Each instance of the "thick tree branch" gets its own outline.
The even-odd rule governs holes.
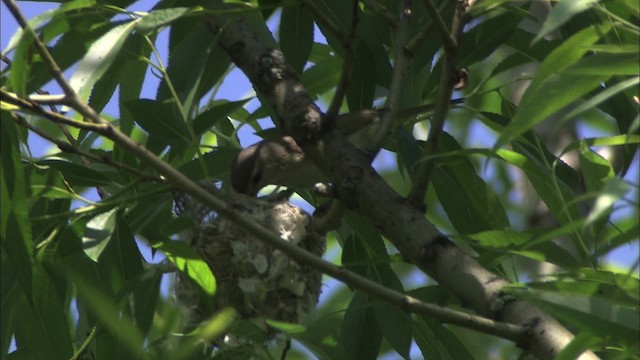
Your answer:
[[[508,339],[516,340],[522,338],[527,329],[522,326],[498,322],[486,318],[457,311],[427,303],[390,289],[346,269],[328,262],[300,247],[282,239],[275,233],[234,210],[224,199],[229,196],[215,189],[205,189],[188,178],[141,145],[132,140],[99,115],[94,109],[79,100],[78,96],[73,92],[67,95],[72,101],[71,106],[92,123],[77,122],[62,115],[44,110],[32,102],[20,99],[15,95],[2,90],[0,99],[20,107],[22,110],[35,113],[55,123],[61,123],[91,130],[109,139],[134,155],[153,168],[178,189],[193,196],[209,206],[218,213],[240,226],[259,239],[288,255],[293,259],[338,279],[377,298],[416,313],[432,316],[445,322],[471,328]],[[21,19],[26,31],[34,32],[26,23],[19,9],[12,1],[12,6],[14,17]],[[44,60],[54,62],[45,46],[37,47]],[[60,86],[71,88],[62,73],[57,73],[55,79],[61,82]],[[48,64],[52,72],[59,68],[56,64]],[[35,42],[42,42],[34,33]]]
[[[552,317],[535,306],[519,299],[505,298],[501,290],[510,283],[481,266],[476,260],[465,254],[449,240],[441,236],[433,225],[405,199],[396,194],[370,166],[368,158],[336,131],[329,131],[317,142],[306,140],[319,137],[318,124],[321,120],[321,114],[295,76],[264,76],[264,72],[286,74],[291,73],[280,53],[262,43],[253,43],[256,36],[251,34],[250,27],[240,15],[232,18],[226,27],[228,18],[215,17],[211,19],[219,43],[229,54],[232,60],[248,77],[257,91],[263,92],[264,97],[284,121],[282,129],[292,135],[304,148],[306,154],[322,165],[334,181],[339,199],[348,207],[366,216],[387,238],[391,240],[408,262],[413,263],[463,300],[466,305],[484,315],[527,327],[527,335],[515,341],[518,345],[541,359],[552,359],[573,339],[573,335]],[[585,352],[580,359],[592,359],[597,358],[592,352]],[[264,64],[271,64],[270,68],[265,69]]]

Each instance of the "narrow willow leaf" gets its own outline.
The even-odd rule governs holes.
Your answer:
[[[341,326],[339,340],[339,344],[344,350],[348,359],[376,359],[381,345],[382,336],[376,322],[374,312],[371,306],[367,295],[357,290],[353,296],[345,313]]]
[[[588,9],[600,1],[598,0],[561,0],[553,6],[542,27],[533,42],[536,42],[568,21],[574,16]]]
[[[136,358],[145,358],[142,350],[143,348],[144,338],[129,316],[122,314],[114,300],[92,283],[83,277],[83,274],[71,273],[71,277],[77,288],[79,301],[90,309],[91,314],[100,320],[100,324],[116,339],[118,340],[118,344],[126,346],[127,350],[136,355]]]
[[[581,332],[574,337],[558,354],[555,358],[555,360],[570,360],[577,359],[584,351],[597,348],[597,345],[602,342],[601,338],[592,334],[588,332]]]
[[[32,229],[27,208],[27,187],[31,180],[25,173],[20,157],[19,150],[18,130],[17,126],[12,120],[8,120],[9,114],[3,110],[0,114],[3,118],[0,122],[0,149],[2,156],[0,156],[0,195],[2,199],[0,203],[0,240],[2,244],[2,251],[7,255],[7,261],[11,263],[15,275],[27,297],[32,298],[32,255],[33,248]]]
[[[587,224],[591,223],[601,218],[606,214],[610,212],[614,204],[621,199],[632,190],[632,187],[623,180],[616,177],[609,177],[604,183],[604,185],[592,209],[587,218]]]
[[[640,55],[637,51],[636,53],[605,53],[588,56],[578,62],[572,66],[567,68],[567,72],[572,74],[589,75],[638,75],[640,70],[637,63],[640,63]]]
[[[160,286],[163,273],[156,268],[146,272],[142,279],[133,291],[133,300],[134,316],[136,324],[142,333],[146,335],[149,331],[154,317],[156,313],[156,308],[160,295]]]
[[[72,186],[105,186],[111,184],[110,180],[101,173],[91,168],[51,157],[38,163],[45,166],[49,166],[60,171],[63,178]]]
[[[360,43],[356,48],[355,61],[349,83],[347,87],[346,99],[349,106],[349,110],[353,112],[359,110],[372,107],[375,93],[375,80],[376,68],[371,62],[372,55],[367,47],[364,43]]]
[[[178,269],[199,285],[206,294],[210,295],[214,295],[216,291],[216,280],[210,268],[197,251],[196,251],[183,242],[175,241],[168,241],[156,245],[155,248],[164,252],[168,259],[175,264]]]
[[[163,26],[166,26],[179,19],[188,12],[189,12],[190,8],[184,7],[172,7],[174,8],[153,10],[141,18],[135,27],[136,31],[142,34],[147,34]]]
[[[116,57],[129,34],[133,31],[139,19],[138,19],[115,27],[93,43],[79,64],[78,67],[69,80],[71,86],[77,93],[82,101],[87,102],[93,87],[97,80],[101,78],[111,65],[113,61]]]
[[[288,62],[298,74],[302,74],[303,69],[309,57],[313,43],[313,33],[314,27],[313,18],[309,10],[301,5],[296,6],[286,6],[283,8],[280,22],[279,35],[281,49]]]
[[[417,316],[413,322],[413,332],[416,343],[422,352],[424,358],[443,359],[451,360],[458,359],[467,359],[471,360],[476,359],[482,355],[474,354],[469,351],[462,340],[452,331],[435,319],[424,316]]]
[[[595,333],[602,332],[602,329],[607,329],[607,334],[616,344],[634,344],[640,336],[640,320],[638,309],[620,305],[596,296],[583,296],[552,291],[532,290],[534,289],[525,290],[505,287],[505,291],[519,297],[533,302],[549,312],[557,318],[581,329]]]
[[[594,43],[611,29],[611,26],[604,25],[597,28],[589,27],[577,33],[562,44],[546,57],[523,96],[522,101],[513,119],[502,133],[495,146],[497,148],[523,133],[567,105],[596,88],[611,76],[610,74],[588,76],[565,73],[563,70],[579,61],[588,50],[588,46]]]
[[[385,303],[375,305],[374,310],[376,321],[380,330],[384,337],[398,354],[405,359],[411,359],[409,354],[412,337],[411,319],[411,315],[407,312],[399,307]]]
[[[10,77],[12,89],[19,97],[25,97],[27,81],[31,71],[31,66],[33,54],[33,50],[32,46],[34,42],[34,39],[30,32],[25,32],[20,36],[14,56],[10,74]]]
[[[608,87],[598,92],[593,96],[574,108],[562,118],[559,122],[560,123],[573,118],[592,108],[593,108],[606,101],[616,95],[632,87],[637,87],[640,82],[640,77],[632,77],[616,84]]]
[[[492,189],[477,173],[470,159],[457,157],[450,159],[438,159],[433,173],[432,182],[440,201],[453,225],[460,234],[466,234],[489,230],[500,230],[509,227],[509,220],[503,205]],[[462,148],[450,134],[443,133],[441,137],[438,151],[442,152],[457,151]]]
[[[126,222],[121,214],[116,213],[116,221],[113,233],[99,259],[98,268],[103,277],[108,279],[108,286],[110,287],[111,293],[116,294],[128,293],[127,286],[134,282],[139,282],[139,278],[143,271],[143,259],[136,243],[133,235]]]
[[[82,239],[84,252],[89,258],[96,262],[108,244],[115,230],[117,213],[118,209],[114,208],[106,212],[104,212],[94,217],[87,223]]]

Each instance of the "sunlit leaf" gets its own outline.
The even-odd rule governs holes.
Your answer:
[[[79,64],[76,70],[70,78],[69,83],[74,91],[75,90],[83,101],[87,101],[93,87],[97,80],[101,78],[111,65],[122,47],[128,35],[134,30],[135,26],[138,21],[134,20],[117,26],[112,29],[94,43],[93,43]]]

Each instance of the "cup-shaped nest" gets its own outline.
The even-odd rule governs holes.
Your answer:
[[[190,312],[190,326],[196,325],[210,316],[217,308],[234,307],[240,317],[246,319],[270,319],[287,322],[299,323],[316,305],[321,290],[321,273],[297,262],[251,235],[240,227],[214,212],[187,195],[181,194],[175,197],[175,208],[177,216],[187,216],[197,223],[195,227],[183,235],[184,240],[191,244],[209,266],[216,278],[217,291],[213,299],[204,297],[199,287],[183,274],[177,274],[175,290],[176,299]],[[325,238],[312,231],[311,216],[300,208],[285,201],[272,202],[244,196],[228,196],[227,202],[232,210],[275,232],[283,239],[301,247],[319,256],[324,252]]]

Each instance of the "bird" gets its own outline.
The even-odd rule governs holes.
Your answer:
[[[302,149],[292,137],[284,135],[273,139],[263,140],[240,151],[232,162],[230,177],[232,188],[238,193],[250,196],[256,196],[261,189],[268,185],[278,185],[293,188],[309,187],[319,183],[327,183],[329,179],[313,160],[307,158]],[[336,119],[336,129],[340,132],[359,149],[364,149],[375,132],[386,109],[377,110],[368,109],[339,115]],[[398,123],[408,119],[433,110],[434,104],[428,104],[409,108],[397,112],[394,121]],[[455,99],[450,102],[456,104],[461,103],[465,99]]]

